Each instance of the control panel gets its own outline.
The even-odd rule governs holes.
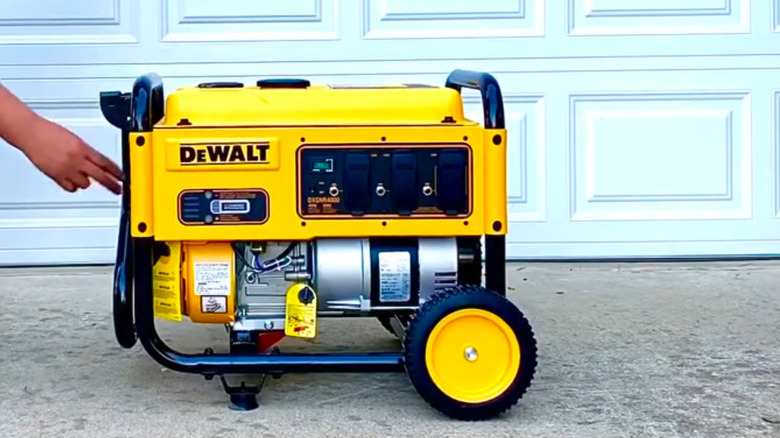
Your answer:
[[[471,151],[467,144],[427,145],[396,145],[384,143],[380,145],[351,145],[347,146],[321,145],[304,145],[298,152],[298,167],[299,214],[304,218],[363,217],[456,217],[469,215],[471,208]]]
[[[179,196],[178,206],[180,222],[186,225],[213,225],[246,224],[261,224],[266,222],[269,216],[269,201],[267,191],[260,189],[251,189],[241,190],[231,189],[227,190],[215,189],[198,189],[181,192]]]

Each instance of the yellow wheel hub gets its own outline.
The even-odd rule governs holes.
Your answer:
[[[515,381],[520,365],[520,347],[516,336],[507,323],[491,312],[479,309],[465,309],[451,313],[440,321],[429,335],[426,347],[426,361],[428,372],[435,385],[449,397],[464,403],[478,403],[488,401],[501,395]]]

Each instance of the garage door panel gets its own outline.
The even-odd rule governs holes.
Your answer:
[[[780,0],[773,0],[773,15],[772,13],[773,21],[773,25],[772,27],[774,32],[776,33],[780,32]]]
[[[160,0],[160,10],[162,29],[161,42],[268,41],[281,40],[326,40],[338,38],[338,0],[302,0],[295,2],[260,2],[248,0],[236,0],[229,2],[207,2],[192,0]]]
[[[371,0],[348,2],[336,0],[304,0],[289,3],[236,0],[229,2],[208,2],[201,0],[84,0],[75,3],[13,0],[19,7],[3,8],[0,17],[9,21],[0,27],[0,65],[65,63],[69,64],[122,63],[307,62],[386,60],[510,59],[537,58],[567,64],[570,58],[597,57],[596,66],[611,63],[610,56],[626,57],[648,64],[644,56],[778,54],[778,0],[757,2],[749,0],[633,0],[629,2],[614,0],[573,0],[550,2],[539,0],[500,0],[489,2],[432,0],[428,2]],[[19,43],[45,43],[41,45],[26,44],[24,51],[15,50]]]
[[[99,43],[137,43],[139,39],[138,3],[132,0],[80,0],[76,2],[54,2],[46,0],[5,0],[0,11],[0,44],[16,45],[25,44],[40,44],[55,45]]]
[[[715,241],[711,240],[689,241],[612,241],[584,242],[576,241],[568,242],[559,240],[550,242],[512,242],[507,244],[507,252],[513,260],[599,260],[609,260],[613,259],[626,260],[664,259],[680,257],[684,258],[746,256],[762,256],[776,254],[780,239],[760,239],[755,241]]]
[[[97,263],[111,263],[115,258],[115,244],[118,234],[117,229],[118,221],[65,221],[53,222],[37,221],[13,222],[0,220],[0,265],[47,265]],[[79,237],[74,240],[74,235]]]
[[[776,219],[780,219],[780,91],[775,91],[773,101],[774,104],[773,111],[774,134],[773,143],[774,182],[774,211]]]
[[[780,107],[776,82],[778,69],[707,69],[701,64],[702,69],[598,72],[498,73],[499,80],[509,95],[525,89],[544,96],[545,110],[549,115],[545,135],[547,162],[545,221],[512,218],[509,229],[510,254],[514,257],[563,257],[660,256],[703,254],[751,254],[780,252],[772,243],[780,237],[777,214],[778,158],[780,131],[775,135],[780,118],[774,106]],[[521,129],[512,129],[509,140],[523,133]],[[519,172],[519,165],[509,169]]]
[[[453,1],[433,0],[423,2],[415,0],[363,0],[363,39],[398,39],[455,37],[459,38],[472,37],[540,36],[544,34],[544,2],[540,0],[494,0],[490,2],[479,2],[472,0],[457,0]]]
[[[56,2],[14,0],[14,7],[0,10],[0,79],[44,115],[63,123],[118,162],[119,133],[104,121],[97,105],[100,90],[129,90],[137,75],[155,71],[163,77],[166,94],[178,87],[211,80],[237,80],[250,84],[263,77],[304,77],[316,82],[357,84],[415,82],[441,84],[455,67],[493,72],[504,93],[508,137],[509,257],[518,258],[654,256],[780,253],[780,55],[780,0],[570,0],[422,1],[400,0],[303,0],[286,4],[244,0],[216,3],[203,0],[86,0],[63,6]],[[0,172],[13,175],[0,192],[0,263],[105,262],[113,260],[119,199],[99,187],[75,195],[64,193],[7,147],[0,152]],[[481,121],[482,113],[477,92],[464,90],[467,115]]]
[[[546,220],[546,167],[547,163],[545,139],[546,128],[545,121],[545,100],[543,95],[512,94],[504,92],[504,98],[506,127],[508,131],[506,160],[508,169],[507,178],[508,213],[510,221],[536,222]],[[467,117],[480,123],[484,122],[482,107],[479,99],[474,97],[468,89],[464,94],[464,111]]]
[[[704,219],[750,218],[752,205],[751,104],[750,95],[746,93],[714,93],[579,94],[570,96],[570,152],[574,158],[572,168],[573,192],[571,221],[611,220]]]
[[[749,33],[751,28],[751,0],[568,0],[568,34],[573,35],[649,35],[738,34]]]

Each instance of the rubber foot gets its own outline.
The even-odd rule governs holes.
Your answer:
[[[236,393],[230,394],[230,398],[229,409],[236,411],[249,411],[257,409],[259,405],[256,398],[256,394],[250,393]]]

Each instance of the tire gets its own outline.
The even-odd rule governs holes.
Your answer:
[[[437,292],[423,305],[408,325],[404,342],[404,356],[407,373],[413,385],[422,398],[436,410],[453,419],[472,421],[484,420],[499,416],[519,402],[531,384],[537,364],[537,346],[531,326],[521,311],[510,301],[497,293],[478,286],[457,286]]]

